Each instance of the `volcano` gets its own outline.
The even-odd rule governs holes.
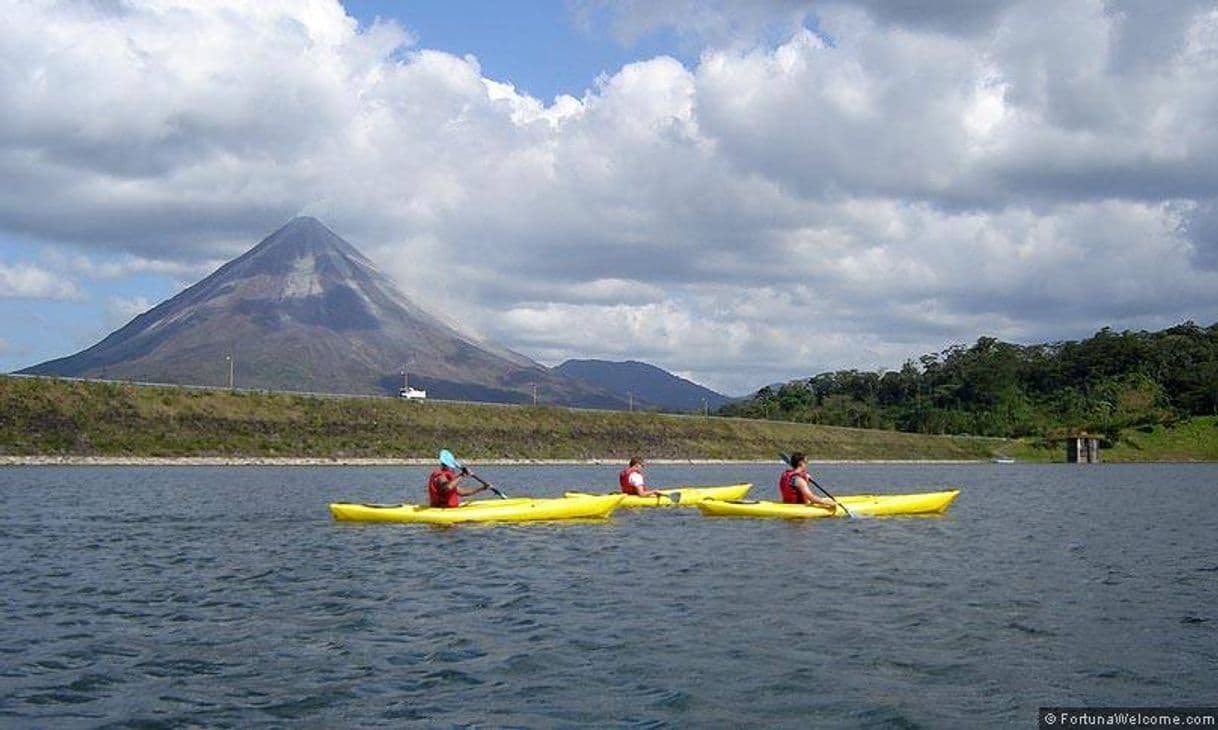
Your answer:
[[[463,331],[461,327],[425,310],[399,291],[397,285],[358,250],[313,217],[297,217],[201,281],[137,317],[96,344],[74,355],[44,362],[20,372],[34,374],[196,385],[229,385],[230,364],[233,384],[240,388],[379,395],[395,395],[408,376],[410,387],[425,388],[431,398],[517,403],[532,402],[534,396],[547,403],[621,409],[626,403],[608,392],[556,372],[520,354]]]

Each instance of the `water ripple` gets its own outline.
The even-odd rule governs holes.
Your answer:
[[[1214,467],[825,467],[817,477],[845,492],[962,484],[966,492],[948,516],[939,519],[782,522],[704,519],[690,509],[622,513],[606,523],[480,526],[451,529],[332,524],[324,508],[328,499],[400,500],[387,485],[423,480],[423,469],[24,469],[0,471],[0,578],[5,586],[0,641],[0,725],[82,727],[617,726],[642,728],[767,726],[920,727],[1009,726],[1034,722],[1036,706],[1057,704],[1173,704],[1215,696],[1214,554],[1218,554],[1218,470]],[[599,467],[501,468],[512,493],[558,494],[565,483],[613,482],[613,469]],[[773,482],[765,468],[739,466],[654,468],[653,480]],[[1146,498],[1162,506],[1153,516],[1120,507]],[[17,509],[41,494],[46,510]]]

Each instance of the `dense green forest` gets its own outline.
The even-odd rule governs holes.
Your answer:
[[[1116,332],[1106,327],[1086,340],[1022,346],[983,336],[973,346],[958,345],[904,364],[900,371],[872,372],[849,370],[825,373],[777,387],[765,387],[747,400],[724,406],[720,414],[823,424],[899,430],[907,432],[1015,437],[1060,435],[1068,431],[1083,430],[1104,435],[1114,443],[1121,428],[1147,428],[1199,415],[1218,415],[1218,323],[1205,328],[1190,322],[1161,331]]]

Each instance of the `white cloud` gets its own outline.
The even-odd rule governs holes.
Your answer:
[[[420,301],[511,347],[547,362],[590,356],[646,359],[732,393],[826,368],[896,366],[902,359],[988,334],[1029,342],[1083,336],[1104,325],[1139,327],[1210,319],[1218,304],[1216,200],[1218,195],[1218,12],[1206,3],[1179,2],[1149,14],[1138,3],[1042,0],[964,3],[796,2],[582,3],[583,18],[631,39],[674,27],[696,50],[696,64],[661,55],[606,73],[583,96],[544,103],[484,74],[476,58],[416,47],[411,33],[392,22],[361,29],[334,2],[192,3],[159,0],[122,5],[109,17],[95,4],[17,4],[0,39],[0,84],[7,110],[0,122],[0,229],[88,251],[58,268],[88,279],[157,272],[191,282],[300,212],[316,215],[375,259]],[[73,297],[72,282],[38,283],[31,270],[0,268],[0,289]]]
[[[70,271],[85,278],[105,280],[122,279],[135,275],[148,274],[195,280],[201,278],[222,265],[224,261],[189,262],[167,259],[153,259],[127,254],[94,258],[78,253],[66,253],[60,250],[46,250],[42,257],[46,265],[62,271]]]
[[[81,293],[75,283],[54,272],[26,263],[9,264],[0,262],[0,298],[31,299],[74,300],[81,299]]]
[[[126,324],[139,315],[151,309],[155,304],[142,297],[129,298],[115,297],[109,297],[105,306],[105,314],[106,326],[111,329],[115,329]]]

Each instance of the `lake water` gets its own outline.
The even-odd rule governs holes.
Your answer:
[[[1037,707],[1057,705],[1213,705],[1218,697],[1218,465],[827,465],[813,468],[818,481],[835,493],[925,491],[957,486],[964,491],[945,517],[808,521],[709,519],[689,509],[620,511],[605,522],[435,527],[334,523],[327,502],[419,500],[426,468],[11,467],[0,470],[0,567],[4,629],[0,637],[0,724],[7,727],[516,726],[1035,727]],[[613,487],[616,467],[485,467],[480,472],[510,495],[558,496],[564,488]],[[755,482],[753,497],[773,498],[778,465],[656,466],[648,469],[651,484]]]

